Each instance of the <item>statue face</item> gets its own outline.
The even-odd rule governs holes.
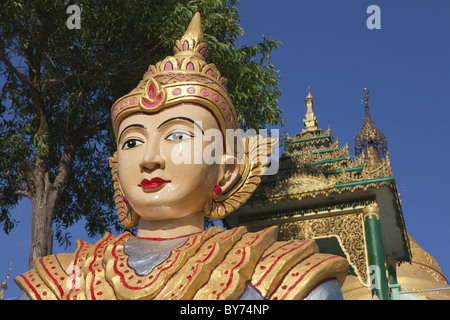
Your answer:
[[[123,120],[118,131],[118,159],[119,179],[122,190],[128,201],[143,220],[158,221],[178,218],[201,212],[206,201],[214,195],[214,188],[220,178],[220,163],[207,164],[203,159],[194,161],[194,153],[197,157],[199,150],[203,151],[212,142],[204,140],[204,131],[211,129],[219,129],[217,122],[209,111],[197,105],[186,104],[172,107],[155,114],[134,114]]]

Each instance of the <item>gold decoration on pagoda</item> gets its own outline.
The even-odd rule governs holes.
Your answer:
[[[386,157],[387,153],[387,141],[385,136],[375,125],[371,117],[369,110],[369,90],[365,87],[365,96],[363,100],[365,107],[365,114],[363,126],[359,132],[356,136],[354,140],[355,155],[358,156],[363,154],[368,167],[370,168],[377,167],[380,163],[381,159]]]
[[[295,240],[312,239],[318,239],[334,237],[337,239],[348,260],[359,280],[363,284],[367,282],[366,269],[366,254],[364,248],[364,233],[362,221],[362,214],[346,214],[318,219],[312,219],[297,221],[280,225],[280,240],[290,241]]]
[[[3,300],[4,298],[4,293],[7,288],[8,287],[7,282],[9,278],[10,273],[12,269],[12,263],[11,261],[10,266],[4,281],[1,283],[0,288],[1,288],[0,293],[0,300]]]
[[[410,263],[402,263],[396,267],[397,281],[401,285],[400,300],[406,299],[441,300],[450,300],[450,287],[448,281],[443,273],[436,260],[427,252],[409,235],[409,239],[411,246],[412,258]],[[343,295],[345,300],[370,300],[371,296],[370,289],[362,284],[355,276],[349,275],[346,280],[342,288]],[[386,262],[388,263],[390,259],[394,260],[392,263],[396,261],[388,256]]]
[[[397,277],[398,281],[401,285],[401,292],[404,294],[408,293],[425,300],[450,300],[450,287],[447,279],[443,273],[437,261],[427,252],[410,236],[409,238],[411,246],[412,256],[411,264],[403,264],[397,268]]]
[[[318,131],[318,124],[315,116],[313,110],[313,106],[315,101],[312,95],[311,94],[310,88],[310,84],[308,84],[308,94],[305,100],[305,103],[307,107],[307,113],[306,111],[305,119],[303,119],[303,122],[306,128],[302,131],[304,132]]]

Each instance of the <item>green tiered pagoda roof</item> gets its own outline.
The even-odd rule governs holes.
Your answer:
[[[272,200],[290,198],[304,198],[310,196],[316,196],[323,193],[327,195],[331,192],[341,192],[349,187],[363,187],[369,184],[392,183],[394,179],[387,152],[383,154],[384,158],[369,159],[368,153],[361,152],[357,158],[351,156],[347,145],[340,147],[338,141],[333,138],[330,131],[330,126],[325,132],[317,128],[317,121],[315,125],[287,139],[288,150],[280,157],[279,171],[277,175],[271,176],[264,176],[260,187],[247,204],[256,203],[260,200]],[[370,120],[371,126],[363,125],[364,129],[375,129],[366,105],[366,121]],[[306,101],[309,111],[315,101],[309,91]],[[308,186],[304,184],[302,189],[296,188],[305,178],[313,185]],[[359,135],[365,136],[361,131]],[[357,150],[362,150],[359,145]],[[304,120],[306,126],[308,120]]]

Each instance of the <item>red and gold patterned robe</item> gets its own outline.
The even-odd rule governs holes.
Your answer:
[[[56,299],[80,300],[129,299],[201,299],[208,300],[231,299],[239,299],[250,285],[266,299],[302,299],[318,285],[325,280],[334,278],[342,286],[348,271],[348,261],[340,256],[319,253],[314,240],[282,242],[276,241],[277,227],[272,227],[253,233],[248,233],[244,226],[224,231],[219,227],[214,227],[192,236],[182,245],[172,250],[166,259],[144,275],[138,274],[128,263],[129,256],[125,252],[123,244],[133,236],[128,232],[116,237],[109,233],[93,245],[77,239],[77,250],[73,253],[63,253],[40,258],[37,262],[37,267],[15,278],[15,283],[33,299],[39,300]]]

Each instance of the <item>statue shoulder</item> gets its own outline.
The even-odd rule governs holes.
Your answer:
[[[181,295],[176,298],[187,299],[217,300],[222,299],[234,300],[246,297],[247,291],[257,292],[262,298],[287,300],[302,299],[319,287],[327,280],[336,279],[340,286],[344,283],[348,270],[348,263],[346,259],[339,256],[319,253],[315,240],[297,241],[277,241],[277,227],[273,226],[254,233],[248,232],[245,227],[238,227],[216,235],[204,243],[201,249],[190,260],[172,281],[178,284],[192,284],[194,278],[202,284],[189,295]],[[162,292],[167,291],[167,295],[161,298],[173,298],[177,290],[170,290],[174,286],[169,286]],[[196,274],[189,270],[199,270],[203,271]],[[188,291],[184,285],[180,285],[181,290]]]
[[[93,245],[82,240],[77,240],[77,249],[72,253],[63,253],[46,256],[36,260],[36,268],[30,270],[14,279],[15,283],[33,300],[49,300],[78,298],[76,294],[83,294],[81,289],[84,289],[84,273],[89,260],[97,248],[107,239],[111,240],[115,237],[110,233],[106,233],[104,237]]]
[[[223,257],[219,264],[212,270],[211,275],[206,284],[200,288],[193,298],[205,300],[235,300],[240,298],[244,293],[246,285],[251,278],[257,264],[267,247],[268,247],[276,241],[277,233],[277,227],[273,226],[254,233],[248,232],[245,227],[239,227],[227,231],[236,233],[236,240],[231,242],[229,246],[221,248],[222,256]],[[222,245],[221,241],[218,245]]]
[[[348,273],[348,260],[339,256],[319,253],[315,240],[293,241],[276,242],[266,250],[255,268],[251,283],[253,287],[259,291],[261,295],[270,299],[279,300],[296,300],[305,298],[309,293],[323,282],[330,279],[336,279],[341,287]]]
[[[247,232],[246,227],[239,227],[228,230],[216,232],[202,242],[201,246],[196,250],[167,282],[162,290],[156,295],[155,299],[182,299],[207,300],[238,299],[244,292],[246,283],[250,279],[256,264],[265,248],[275,241],[276,235],[276,228],[272,227],[253,233]]]

